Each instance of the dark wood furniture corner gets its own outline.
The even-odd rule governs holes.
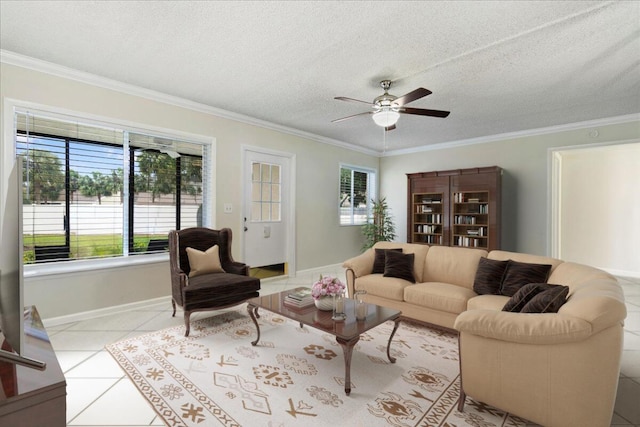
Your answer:
[[[66,381],[39,315],[35,307],[30,307],[25,310],[25,334],[23,356],[46,363],[46,368],[42,371],[18,365],[8,362],[0,361],[0,426],[41,427],[64,427],[66,423]],[[3,349],[8,350],[7,344],[3,342]]]

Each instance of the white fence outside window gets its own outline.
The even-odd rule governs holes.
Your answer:
[[[85,235],[98,234],[111,234],[116,230],[122,230],[123,224],[123,209],[121,205],[103,205],[83,204],[71,206],[71,218],[70,227],[72,233]],[[60,234],[64,234],[63,221],[65,207],[61,205],[23,205],[23,233],[28,235],[35,234],[51,234],[52,230],[56,229],[60,230]],[[136,205],[133,211],[140,215],[134,222],[134,233],[155,234],[167,234],[173,227],[167,226],[167,221],[162,218],[175,217],[175,206],[165,205]],[[198,211],[199,205],[181,205],[181,228],[193,227],[197,226]]]

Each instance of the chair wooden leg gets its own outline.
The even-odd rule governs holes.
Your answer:
[[[464,411],[464,407],[466,396],[465,392],[461,389],[460,392],[458,403],[458,410],[459,412],[463,412]]]
[[[173,309],[172,317],[175,317],[176,311],[176,304],[174,299],[171,300]]]
[[[191,312],[187,311],[184,311],[185,331],[185,337],[188,337],[190,332],[190,316]]]

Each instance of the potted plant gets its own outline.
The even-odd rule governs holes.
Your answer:
[[[395,232],[395,226],[385,197],[377,201],[371,200],[372,206],[371,215],[368,222],[362,226],[362,230],[365,240],[363,247],[363,251],[371,247],[378,241],[391,241],[396,237]]]

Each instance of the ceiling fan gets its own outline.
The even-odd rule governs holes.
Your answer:
[[[385,131],[393,130],[400,114],[409,114],[445,118],[451,113],[447,111],[406,107],[404,106],[409,103],[431,94],[430,90],[423,88],[416,89],[400,97],[388,93],[392,83],[390,80],[382,80],[380,84],[385,93],[374,99],[372,103],[351,98],[345,97],[335,97],[334,99],[351,102],[363,103],[372,106],[372,111],[357,114],[333,120],[331,122],[339,122],[363,115],[372,115],[373,120],[377,125],[385,128]]]

